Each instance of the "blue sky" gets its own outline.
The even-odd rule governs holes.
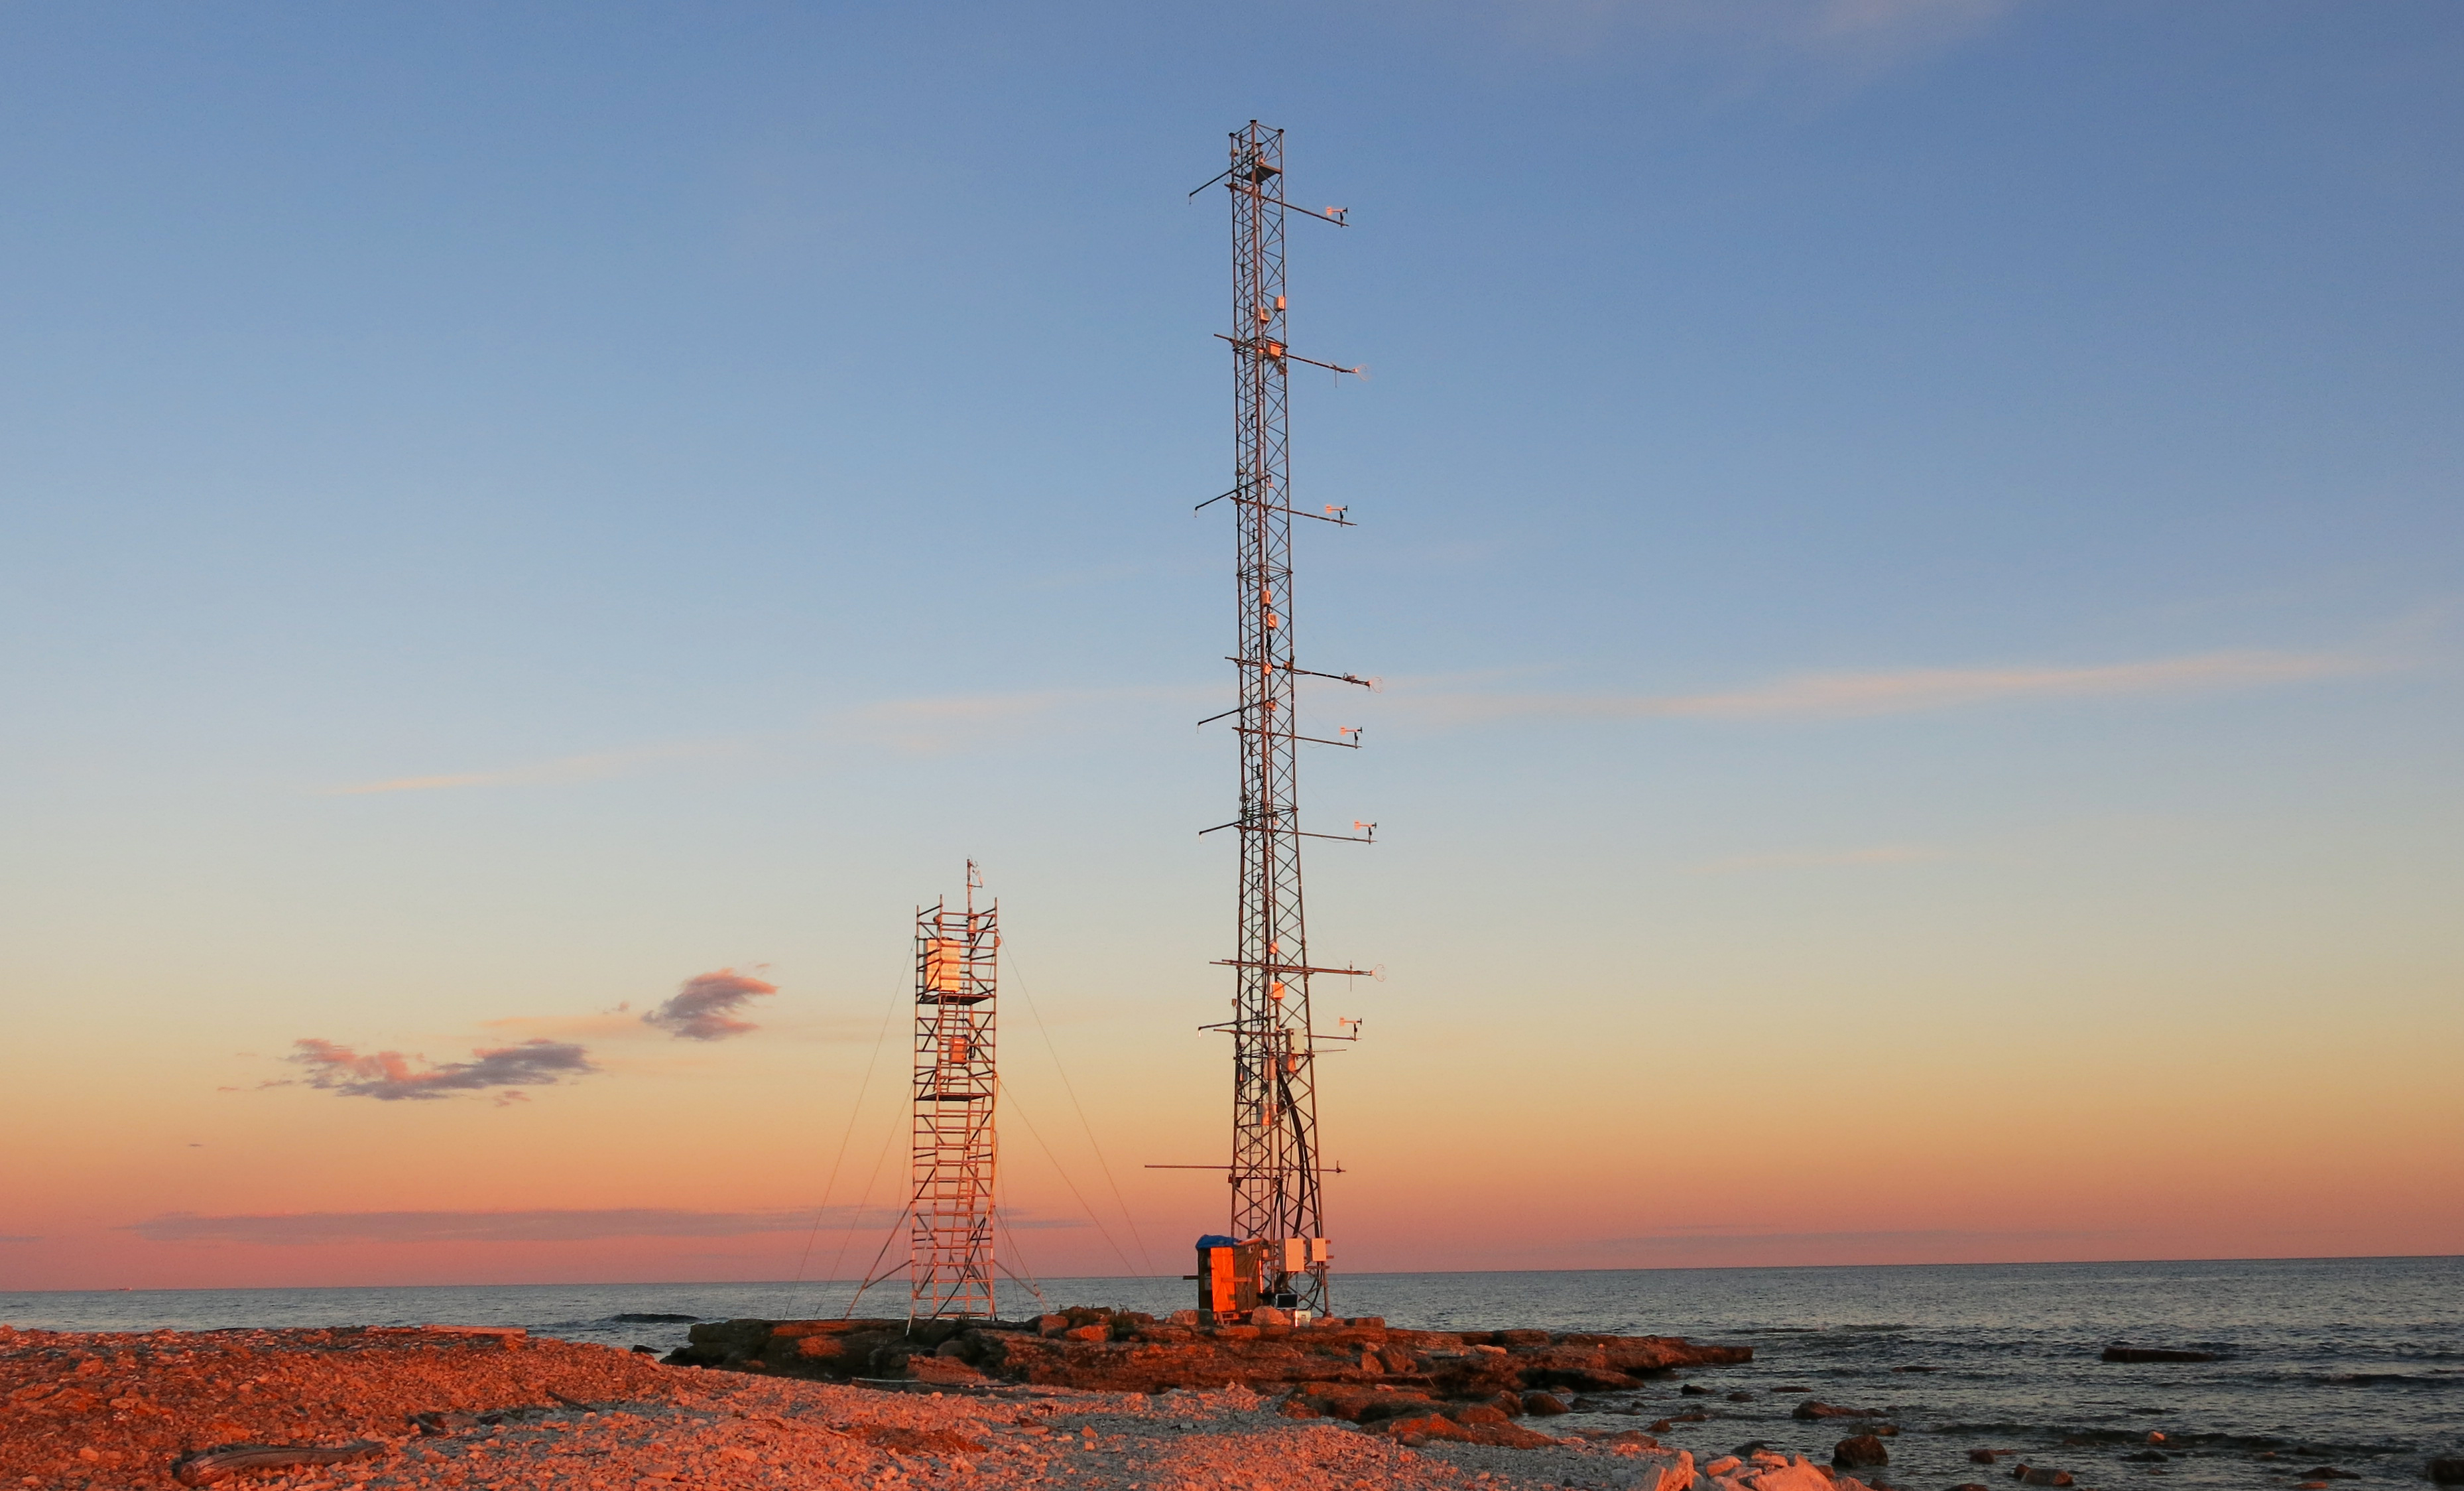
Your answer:
[[[1213,1145],[1212,1056],[1184,1033],[1215,1011],[1232,864],[1193,831],[1229,815],[1230,741],[1190,730],[1226,693],[1230,548],[1220,512],[1190,516],[1227,468],[1222,205],[1183,200],[1247,118],[1287,127],[1294,199],[1348,206],[1354,227],[1294,226],[1294,346],[1373,377],[1295,383],[1296,499],[1350,504],[1359,529],[1306,535],[1295,605],[1306,662],[1382,676],[1383,694],[1311,706],[1371,748],[1311,763],[1307,800],[1331,826],[1375,818],[1382,843],[1311,862],[1318,950],[1392,973],[1343,1006],[1394,1042],[1357,1054],[1360,1108],[1492,1041],[1511,1083],[1555,1082],[1562,1039],[1699,1063],[1768,1041],[1783,1068],[1991,1060],[2042,1039],[2186,1040],[2228,1023],[2297,1066],[2326,1007],[2379,1047],[2457,1035],[2459,357],[2464,357],[2464,16],[2443,3],[1602,2],[1202,7],[18,6],[0,12],[0,548],[1,971],[51,1102],[176,1089],[202,1050],[427,1041],[442,1060],[485,1021],[652,1001],[707,968],[767,967],[787,1026],[865,1029],[905,960],[903,915],[984,859],[1023,956],[1090,1067],[1149,1067],[1188,1145]],[[86,1052],[119,1043],[118,1078],[88,1088]]]

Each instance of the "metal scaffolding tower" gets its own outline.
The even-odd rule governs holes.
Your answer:
[[[995,1315],[994,1195],[997,1157],[995,1127],[998,903],[979,911],[974,905],[981,876],[970,860],[964,910],[949,908],[944,901],[917,914],[915,928],[915,1004],[909,1318],[990,1318]]]
[[[1317,974],[1357,975],[1360,968],[1312,967],[1308,956],[1300,839],[1311,837],[1368,841],[1375,826],[1355,823],[1353,834],[1304,833],[1298,812],[1297,749],[1303,743],[1357,748],[1360,732],[1346,726],[1328,739],[1300,735],[1296,712],[1298,679],[1311,677],[1369,687],[1367,679],[1299,668],[1294,656],[1292,520],[1296,517],[1350,526],[1341,506],[1307,511],[1293,506],[1288,481],[1287,375],[1292,362],[1352,374],[1360,370],[1299,357],[1287,347],[1283,132],[1252,122],[1230,135],[1230,167],[1219,178],[1231,196],[1233,250],[1233,351],[1236,454],[1233,489],[1210,501],[1231,501],[1236,517],[1239,705],[1231,712],[1240,740],[1241,784],[1237,828],[1240,849],[1237,956],[1220,961],[1237,969],[1233,1019],[1225,1026],[1234,1037],[1231,1235],[1264,1245],[1258,1284],[1261,1302],[1324,1312],[1329,1303],[1329,1250],[1324,1228],[1313,1060],[1320,1040],[1311,1024],[1310,977]],[[1345,210],[1287,209],[1343,226]]]

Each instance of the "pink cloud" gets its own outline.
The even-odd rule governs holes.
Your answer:
[[[390,1050],[364,1055],[333,1042],[314,1037],[295,1041],[296,1052],[285,1059],[309,1068],[308,1085],[350,1095],[389,1101],[440,1099],[451,1092],[548,1084],[597,1070],[581,1045],[537,1038],[512,1046],[473,1050],[474,1060],[433,1065]]]
[[[759,1028],[752,1022],[735,1017],[737,1013],[749,999],[777,992],[775,985],[725,968],[690,979],[675,995],[641,1017],[644,1023],[662,1028],[680,1038],[710,1041],[744,1035]]]

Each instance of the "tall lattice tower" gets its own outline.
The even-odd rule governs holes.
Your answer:
[[[910,1278],[910,1319],[995,1316],[994,1226],[998,905],[976,908],[981,875],[970,860],[964,909],[949,908],[944,901],[917,914],[915,929],[915,1004]]]
[[[1349,835],[1304,833],[1298,812],[1297,751],[1302,743],[1357,747],[1360,734],[1347,726],[1331,738],[1303,737],[1296,718],[1297,681],[1306,676],[1368,686],[1363,679],[1299,668],[1294,655],[1292,521],[1295,517],[1349,525],[1341,506],[1305,511],[1293,505],[1288,479],[1287,377],[1292,362],[1345,373],[1358,370],[1299,357],[1287,348],[1285,246],[1287,209],[1342,226],[1345,211],[1288,207],[1284,197],[1284,132],[1253,122],[1230,135],[1230,167],[1221,177],[1231,202],[1233,252],[1233,353],[1236,455],[1231,500],[1236,517],[1239,706],[1241,785],[1237,827],[1240,845],[1238,952],[1223,962],[1235,968],[1233,1128],[1230,1233],[1237,1240],[1265,1242],[1259,1295],[1264,1302],[1324,1312],[1328,1305],[1330,1252],[1324,1226],[1313,1060],[1321,1035],[1311,1027],[1310,975],[1357,973],[1360,969],[1312,967],[1308,957],[1300,842],[1303,837],[1368,838],[1375,826],[1356,824]]]

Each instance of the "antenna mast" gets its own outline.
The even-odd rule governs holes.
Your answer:
[[[1329,740],[1299,735],[1295,707],[1298,678],[1314,677],[1368,687],[1367,679],[1300,669],[1293,654],[1293,517],[1351,525],[1342,507],[1310,513],[1293,507],[1288,484],[1287,376],[1291,362],[1356,375],[1360,370],[1298,357],[1287,347],[1283,132],[1252,122],[1230,135],[1230,167],[1221,177],[1231,201],[1234,284],[1232,335],[1236,428],[1235,486],[1226,494],[1236,512],[1239,706],[1233,712],[1241,745],[1240,815],[1222,828],[1238,828],[1241,859],[1236,957],[1220,961],[1235,968],[1234,1066],[1230,1234],[1243,1243],[1261,1243],[1257,1285],[1260,1303],[1322,1312],[1328,1310],[1330,1252],[1324,1224],[1312,1061],[1319,1040],[1310,1021],[1311,974],[1357,975],[1363,969],[1311,967],[1308,953],[1299,839],[1314,837],[1369,841],[1375,825],[1354,824],[1354,835],[1305,834],[1298,815],[1297,746],[1306,743],[1358,748],[1360,731],[1345,726]],[[1345,210],[1289,209],[1345,227]]]
[[[975,860],[967,861],[965,909],[947,908],[945,900],[917,914],[910,1272],[910,1319],[995,1317],[994,1194],[997,1156],[995,1124],[998,904],[978,911],[974,893],[983,884]]]

